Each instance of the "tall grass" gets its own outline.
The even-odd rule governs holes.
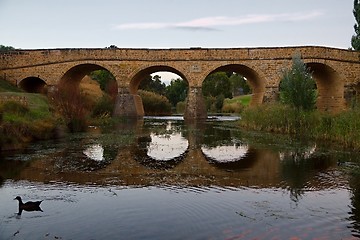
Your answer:
[[[24,94],[27,96],[27,100],[29,103],[31,98],[35,102],[31,104],[25,104],[25,103],[12,100],[6,101],[2,101],[0,104],[0,149],[7,149],[16,148],[29,141],[40,139],[46,139],[52,137],[54,134],[54,130],[56,127],[56,120],[52,115],[50,111],[49,106],[45,97],[35,94],[33,96],[30,94]]]
[[[245,109],[242,114],[242,118],[239,123],[243,127],[249,129],[287,134],[291,134],[297,137],[305,137],[332,142],[334,142],[347,148],[360,149],[360,110],[349,110],[338,114],[322,113],[318,111],[303,111],[286,105],[278,104],[265,104],[261,106]]]

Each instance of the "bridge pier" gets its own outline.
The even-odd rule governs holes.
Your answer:
[[[348,107],[354,106],[352,105],[355,104],[358,99],[359,93],[359,87],[358,85],[350,84],[345,86],[344,87],[344,97],[347,108]]]
[[[118,117],[140,118],[144,116],[144,110],[141,97],[139,95],[131,94],[127,88],[125,87],[119,87],[118,90],[118,94],[116,98],[115,105],[113,113],[113,116]]]
[[[259,93],[256,95],[259,95],[258,99],[256,99],[256,105],[259,105],[263,103],[269,103],[277,101],[279,98],[279,90],[278,86],[269,86],[265,88],[265,91],[262,97],[261,95],[263,94]],[[252,101],[255,102],[254,100]],[[254,96],[252,97],[254,98]],[[255,96],[255,93],[254,94]]]
[[[189,87],[188,98],[187,96],[186,103],[186,107],[184,115],[184,119],[189,120],[197,120],[206,119],[207,117],[206,105],[204,99],[202,92],[202,88],[200,87]]]

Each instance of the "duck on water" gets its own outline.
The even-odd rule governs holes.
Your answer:
[[[22,211],[39,211],[43,212],[43,211],[40,207],[40,205],[42,201],[37,201],[33,202],[31,201],[24,203],[23,202],[20,196],[18,196],[13,200],[18,200],[19,204],[18,211],[18,215],[21,215]]]

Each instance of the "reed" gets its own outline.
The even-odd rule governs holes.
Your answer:
[[[245,109],[242,114],[239,122],[240,126],[248,129],[287,134],[291,134],[295,137],[304,137],[331,142],[341,146],[345,148],[360,149],[360,121],[358,120],[360,117],[360,110],[352,109],[337,114],[323,113],[315,110],[313,111],[304,111],[281,104],[268,104],[264,105]]]

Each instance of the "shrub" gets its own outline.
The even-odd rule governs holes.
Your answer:
[[[225,98],[223,94],[221,94],[217,96],[216,99],[215,103],[215,107],[217,111],[217,112],[221,112],[223,106],[224,100]]]
[[[306,110],[310,110],[314,109],[316,102],[316,98],[315,81],[312,77],[310,71],[303,62],[300,57],[300,55],[295,55],[293,58],[293,64],[291,69],[284,71],[280,86],[280,98],[282,102],[289,105],[294,107],[298,110],[301,109]]]
[[[186,102],[184,101],[180,101],[182,102],[178,102],[176,106],[176,112],[179,114],[183,114],[185,111],[186,106]]]
[[[142,99],[145,115],[167,115],[171,114],[171,105],[168,99],[164,96],[157,94],[156,93],[142,90],[139,90],[138,92]]]
[[[225,102],[223,106],[222,111],[224,113],[241,113],[243,111],[244,107],[240,102],[236,102],[228,103]]]
[[[78,88],[70,85],[71,86],[62,85],[64,86],[59,86],[57,90],[52,93],[51,98],[56,108],[63,117],[64,117],[66,125],[67,125],[71,132],[83,131],[87,127],[86,119],[89,114],[89,110],[86,107],[86,102],[85,97],[82,96]]]
[[[104,117],[111,116],[112,112],[114,108],[114,103],[109,95],[103,95],[103,96],[95,105],[92,112],[92,117]]]

